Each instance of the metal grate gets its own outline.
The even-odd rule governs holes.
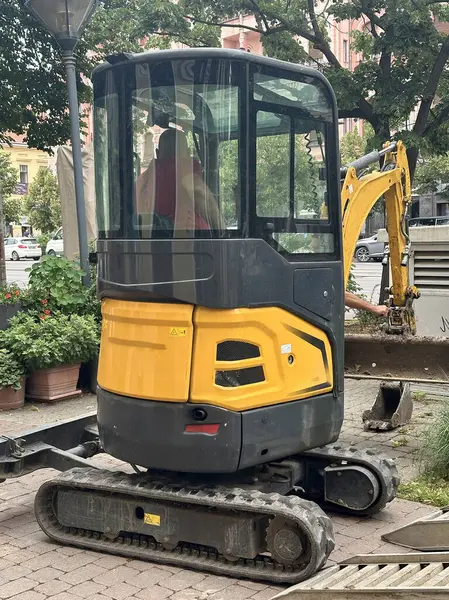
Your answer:
[[[260,357],[260,351],[258,346],[246,342],[236,341],[227,341],[217,344],[217,361],[235,361]]]
[[[262,366],[259,366],[236,370],[216,371],[215,384],[221,387],[238,387],[252,384],[265,381],[264,371]]]
[[[415,249],[414,254],[414,284],[420,289],[449,289],[449,250],[439,250],[431,249]]]
[[[357,557],[342,564],[325,569],[310,579],[295,586],[276,596],[273,600],[357,600],[361,598],[381,600],[401,599],[406,600],[422,598],[431,599],[436,598],[431,592],[437,592],[440,599],[449,597],[449,554],[439,553],[430,555],[422,554],[380,555]]]

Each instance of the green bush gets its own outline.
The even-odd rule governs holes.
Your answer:
[[[14,354],[6,349],[0,349],[0,389],[10,387],[16,390],[21,389],[21,380],[24,375],[24,366],[15,358]]]
[[[441,406],[440,410],[436,417],[435,421],[429,426],[422,439],[422,459],[426,474],[429,475],[449,480],[449,401],[444,401]]]
[[[9,350],[14,356],[19,357],[26,371],[30,372],[66,364],[86,363],[97,355],[99,343],[99,325],[92,316],[64,315],[60,313],[49,316],[43,315],[37,321],[31,314],[21,313],[11,319],[9,329],[0,332],[0,347]]]
[[[46,255],[46,248],[47,244],[52,237],[50,234],[41,234],[36,237],[36,239],[42,250],[42,255]]]
[[[83,272],[77,263],[70,261],[62,257],[46,256],[30,269],[29,282],[29,291],[26,303],[28,308],[39,312],[46,311],[59,311],[67,315],[75,314],[83,314],[87,299],[87,290],[82,283]]]
[[[15,304],[22,301],[26,295],[25,291],[20,288],[15,284],[9,284],[4,286],[0,286],[0,304]]]

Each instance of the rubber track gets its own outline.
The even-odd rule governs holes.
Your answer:
[[[147,474],[128,474],[88,468],[74,468],[45,483],[39,488],[35,500],[35,514],[40,527],[49,537],[61,543],[130,557],[236,577],[254,579],[287,584],[297,583],[310,577],[324,566],[335,545],[331,521],[316,503],[294,496],[282,496],[276,493],[267,494],[256,490],[245,490],[218,486],[210,489],[184,485],[181,481],[175,485]],[[65,527],[58,522],[54,507],[55,491],[64,488],[129,495],[134,502],[138,498],[192,505],[267,515],[270,519],[279,516],[295,521],[308,536],[311,549],[309,562],[294,569],[276,562],[270,556],[260,555],[253,560],[241,559],[235,562],[228,560],[213,549],[181,542],[174,550],[166,550],[151,537],[132,533],[110,540],[101,533]]]
[[[358,511],[331,503],[319,502],[320,506],[325,510],[336,511],[350,515],[358,515],[367,516],[379,513],[390,502],[395,498],[400,481],[397,468],[393,459],[374,450],[370,449],[359,449],[355,447],[345,447],[337,443],[332,445],[326,446],[305,452],[300,456],[325,461],[329,464],[339,464],[346,462],[350,465],[357,465],[365,467],[375,475],[380,485],[380,493],[377,499],[371,506],[364,510]]]

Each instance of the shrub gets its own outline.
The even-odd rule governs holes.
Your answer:
[[[24,375],[24,366],[15,358],[14,354],[6,349],[0,349],[0,389],[10,387],[16,390],[21,389],[21,380]]]
[[[29,284],[29,291],[27,299],[27,308],[42,312],[43,310],[52,312],[57,311],[70,315],[74,313],[79,314],[84,312],[84,307],[87,301],[87,290],[83,285],[81,279],[84,273],[77,264],[62,257],[44,256],[41,261],[30,269]]]
[[[434,423],[429,426],[422,439],[422,456],[423,464],[428,475],[449,479],[449,401],[444,401]]]
[[[89,362],[98,353],[99,339],[99,327],[93,316],[88,316],[55,314],[51,316],[43,316],[37,321],[31,314],[21,313],[11,319],[9,329],[0,332],[0,348],[6,348],[22,361],[23,365],[27,372],[31,372],[66,364],[73,364]]]
[[[49,240],[53,237],[49,234],[41,234],[36,237],[36,239],[42,250],[42,255],[46,255],[46,247]]]

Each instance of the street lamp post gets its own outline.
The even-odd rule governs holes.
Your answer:
[[[83,282],[87,287],[90,281],[89,270],[88,247],[85,206],[79,114],[76,82],[75,59],[73,52],[83,31],[90,19],[96,7],[97,0],[23,0],[24,7],[54,36],[62,51],[63,60],[66,70],[71,132],[71,136],[78,229],[80,259],[81,267],[86,274],[83,278]]]

